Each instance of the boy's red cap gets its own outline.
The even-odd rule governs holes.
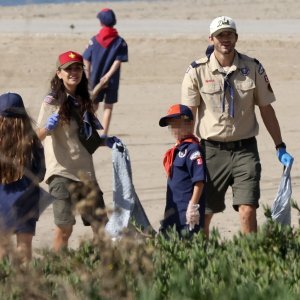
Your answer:
[[[82,55],[73,51],[68,51],[59,55],[57,62],[57,68],[61,69],[65,69],[69,66],[74,63],[79,63],[83,65],[83,59]]]
[[[185,105],[179,104],[174,104],[176,105],[172,105],[169,109],[166,116],[162,117],[159,122],[159,125],[162,127],[168,126],[168,121],[173,118],[179,118],[183,116],[186,120],[188,120],[192,121],[193,119],[193,114],[189,107]]]

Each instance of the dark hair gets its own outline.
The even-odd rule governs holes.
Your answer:
[[[50,83],[51,95],[60,103],[60,107],[59,111],[60,119],[62,123],[69,123],[71,118],[71,104],[67,97],[66,90],[63,80],[61,79],[55,74]],[[88,111],[94,114],[94,110],[88,89],[88,80],[84,71],[81,80],[76,89],[76,99],[80,105],[80,113],[82,116],[84,111]]]
[[[0,184],[6,184],[15,181],[23,177],[27,168],[29,169],[33,162],[33,152],[36,147],[41,147],[41,144],[32,126],[30,117],[26,114],[22,117],[8,117],[0,116]]]

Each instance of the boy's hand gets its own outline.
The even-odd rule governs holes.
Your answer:
[[[199,204],[194,204],[194,203],[190,201],[186,212],[186,223],[189,224],[190,231],[191,230],[193,229],[195,225],[199,225],[200,219],[199,208]]]

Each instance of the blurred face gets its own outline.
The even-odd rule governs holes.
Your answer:
[[[215,51],[221,54],[226,55],[233,53],[234,53],[235,46],[238,38],[237,34],[231,31],[224,31],[215,36],[211,36],[210,39],[212,45],[213,43]]]
[[[189,135],[193,134],[193,122],[189,120],[179,119],[170,119],[168,122],[168,127],[172,134],[176,140],[180,140],[184,138]]]
[[[61,79],[62,79],[65,86],[67,90],[71,92],[75,92],[76,90],[77,85],[81,82],[83,71],[83,66],[79,63],[75,63],[73,64],[72,64],[66,68],[57,70],[57,76]]]

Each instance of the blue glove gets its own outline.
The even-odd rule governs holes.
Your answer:
[[[53,113],[48,119],[46,125],[46,127],[44,127],[48,130],[46,131],[51,131],[57,127],[59,119],[59,114],[57,113]]]
[[[113,137],[106,137],[105,140],[105,145],[109,147],[110,148],[112,148],[115,143],[117,144],[116,146],[119,151],[123,152],[124,148],[122,143],[120,139],[115,136],[111,136]],[[102,135],[101,137],[103,137]]]
[[[286,149],[282,147],[277,150],[277,155],[279,160],[283,165],[287,167],[293,163],[294,159],[290,154],[286,152]]]

